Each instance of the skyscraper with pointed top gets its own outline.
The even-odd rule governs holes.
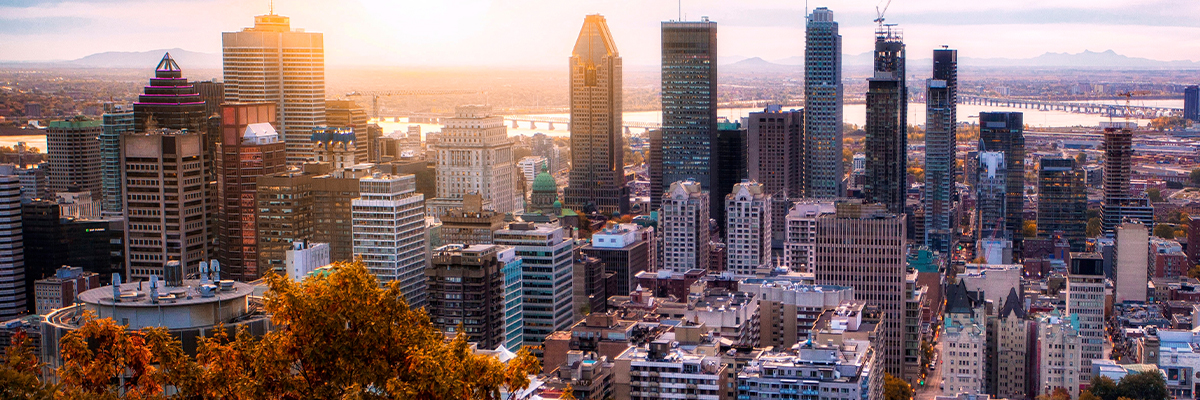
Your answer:
[[[805,68],[804,146],[805,151],[803,187],[807,197],[831,198],[842,196],[841,182],[844,175],[843,166],[843,147],[842,106],[843,98],[842,71],[842,39],[832,11],[824,7],[815,8],[808,18],[806,31]]]
[[[627,214],[629,207],[629,193],[624,176],[624,144],[622,134],[622,62],[604,17],[600,15],[587,15],[569,61],[571,84],[571,149],[572,167],[569,177],[569,184],[564,194],[566,206],[579,210],[594,208],[605,214]]]
[[[144,87],[144,92],[133,105],[134,113],[134,132],[144,132],[158,128],[186,129],[194,133],[203,133],[207,128],[207,118],[204,101],[195,88],[183,75],[182,70],[169,53],[165,53],[159,64],[155,67],[155,76],[150,79],[149,85]]]
[[[891,213],[905,213],[905,194],[907,187],[907,91],[905,75],[905,48],[901,31],[890,25],[880,25],[876,32],[873,76],[868,79],[868,90],[866,97],[865,150],[866,154],[864,194],[868,203],[883,203]]]

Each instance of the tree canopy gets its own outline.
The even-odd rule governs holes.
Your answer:
[[[884,400],[908,400],[912,399],[914,393],[910,385],[905,381],[890,374],[886,374],[884,384]]]

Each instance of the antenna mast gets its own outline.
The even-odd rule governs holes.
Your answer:
[[[269,0],[269,13],[270,15],[274,15],[273,8],[273,0]]]

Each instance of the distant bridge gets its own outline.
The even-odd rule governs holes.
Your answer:
[[[989,97],[970,95],[958,95],[958,104],[964,104],[1037,110],[1042,111],[1061,111],[1070,113],[1093,114],[1117,118],[1128,117],[1132,118],[1151,119],[1165,116],[1182,115],[1182,109],[1178,108],[1132,105],[1128,106],[1112,104],[1081,103],[1046,101],[1025,99]]]
[[[561,126],[566,130],[570,130],[570,119],[567,117],[542,117],[532,116],[528,117],[516,116],[505,116],[505,121],[510,123],[512,128],[516,129],[527,123],[530,129],[538,129],[539,124],[545,125],[547,129],[552,131],[556,129],[556,125]],[[622,125],[626,134],[631,134],[631,128],[641,129],[645,132],[654,129],[661,129],[661,123],[635,122],[623,121]]]

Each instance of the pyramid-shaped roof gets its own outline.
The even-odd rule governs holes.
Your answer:
[[[604,16],[598,15],[587,15],[572,53],[573,57],[578,57],[583,64],[598,64],[606,56],[618,56],[617,48],[608,28]]]
[[[182,70],[177,63],[173,60],[168,51],[157,66],[155,71],[170,71],[177,72]]]

